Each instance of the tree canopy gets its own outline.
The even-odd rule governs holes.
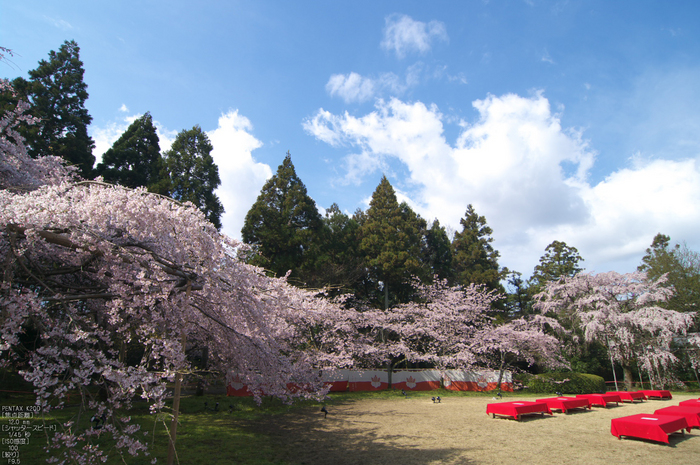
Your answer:
[[[311,272],[318,254],[318,243],[323,223],[314,201],[308,194],[305,185],[297,175],[291,159],[291,155],[289,151],[274,175],[264,185],[256,201],[247,213],[242,231],[242,236],[244,243],[251,245],[255,253],[250,262],[273,272],[276,276],[283,276],[291,270],[291,277],[302,282],[310,281],[305,274],[307,270]]]
[[[574,247],[568,246],[565,242],[556,240],[546,246],[544,255],[539,260],[539,264],[535,266],[533,274],[531,278],[531,285],[539,288],[546,282],[558,280],[563,277],[571,277],[584,270],[578,264],[584,260],[579,254],[578,250]]]
[[[478,215],[471,204],[467,208],[465,215],[460,221],[463,230],[456,232],[452,242],[453,254],[453,264],[457,282],[463,285],[476,284],[484,284],[490,289],[502,291],[501,281],[504,271],[499,267],[498,260],[500,253],[491,246],[493,231],[488,225],[484,216]]]
[[[400,302],[408,300],[413,286],[413,277],[424,275],[421,259],[422,251],[422,240],[427,223],[405,203],[399,204],[394,189],[384,175],[372,196],[369,208],[361,224],[359,249],[369,270],[369,277],[377,290],[381,285],[383,297],[377,300],[382,301],[385,308],[389,306],[390,299]]]
[[[440,224],[439,220],[435,219],[425,234],[425,258],[426,266],[432,276],[436,276],[440,279],[444,279],[451,280],[453,273],[452,264],[453,260],[451,242],[444,227]]]
[[[424,362],[441,369],[454,368],[470,369],[476,366],[486,366],[499,370],[501,375],[516,361],[525,361],[529,366],[537,362],[544,366],[553,368],[567,366],[560,355],[560,345],[550,329],[561,330],[560,326],[554,319],[540,315],[514,320],[506,324],[500,324],[492,315],[494,302],[501,297],[495,291],[486,289],[484,285],[450,286],[447,281],[437,279],[432,284],[416,284],[416,300],[398,304],[386,310],[374,309],[361,313],[375,338],[375,349],[380,357],[393,364],[405,360],[412,363]]]
[[[700,305],[700,254],[691,250],[684,244],[670,245],[670,237],[659,233],[654,237],[651,247],[647,249],[638,270],[645,272],[652,279],[658,279],[663,276],[667,277],[664,285],[673,290],[673,295],[662,305],[666,308],[684,312],[697,310]],[[695,330],[698,330],[698,319],[696,318]]]
[[[170,183],[165,164],[160,152],[159,139],[151,114],[148,112],[134,121],[112,146],[103,154],[101,162],[96,166],[95,174],[103,177],[106,182],[115,183],[129,188],[146,187],[149,191],[167,195]]]
[[[165,154],[165,160],[170,178],[169,192],[171,197],[180,201],[190,201],[202,211],[210,222],[215,225],[217,229],[221,229],[221,216],[224,212],[224,208],[214,190],[221,184],[217,165],[214,162],[211,154],[213,147],[208,137],[198,124],[191,129],[181,131],[176,137],[170,149]]]
[[[13,85],[18,93],[18,97],[29,102],[31,115],[40,119],[40,123],[33,125],[20,125],[20,131],[25,139],[29,154],[35,158],[48,155],[59,156],[76,167],[84,178],[91,178],[95,158],[92,153],[94,142],[88,134],[87,128],[92,120],[85,105],[88,96],[87,85],[83,80],[84,74],[83,64],[79,55],[80,49],[77,43],[71,40],[63,42],[58,52],[50,51],[48,60],[41,60],[37,68],[29,72],[29,81],[19,77],[13,81]]]
[[[326,211],[323,220],[323,228],[320,242],[321,246],[320,255],[316,262],[314,270],[308,270],[304,275],[319,287],[323,287],[335,290],[335,292],[346,293],[352,292],[364,274],[364,267],[358,250],[359,244],[359,233],[360,223],[355,219],[342,212],[335,202]]]
[[[674,336],[685,335],[693,320],[693,315],[665,309],[661,306],[672,294],[671,290],[663,286],[663,279],[651,280],[642,272],[623,274],[609,272],[597,274],[580,273],[557,281],[549,281],[545,286],[545,290],[536,296],[537,302],[534,306],[544,313],[553,312],[564,315],[582,328],[586,341],[598,341],[607,347],[609,356],[623,367],[627,390],[632,388],[632,370],[635,365],[640,369],[646,371],[653,384],[659,386],[665,383],[665,377],[672,373],[670,367],[678,360],[671,350]]]

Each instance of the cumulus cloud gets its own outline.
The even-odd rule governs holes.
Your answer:
[[[446,42],[449,40],[444,23],[435,20],[428,23],[417,21],[406,15],[394,14],[385,18],[385,23],[384,36],[380,46],[385,50],[396,53],[398,58],[402,58],[411,52],[417,52],[423,54],[427,52],[431,49],[433,41],[437,40]]]
[[[271,168],[266,164],[256,162],[252,154],[253,150],[261,147],[262,143],[251,134],[253,127],[249,119],[241,115],[236,110],[220,115],[218,122],[218,126],[215,130],[207,132],[213,146],[212,156],[219,169],[221,185],[216,192],[225,208],[225,212],[222,217],[222,231],[231,237],[240,239],[245,216],[252,205],[266,180],[272,176]]]
[[[596,153],[578,131],[561,127],[560,119],[541,92],[527,98],[512,94],[493,96],[472,102],[480,117],[474,122],[461,122],[461,134],[455,143],[449,144],[444,137],[444,117],[436,106],[428,106],[420,102],[409,103],[396,99],[376,101],[375,110],[363,116],[337,115],[321,110],[304,122],[305,129],[319,139],[336,146],[348,146],[352,152],[345,159],[347,180],[356,181],[384,169],[392,161],[400,161],[408,168],[409,178],[399,182],[415,208],[427,219],[438,218],[442,224],[457,228],[468,204],[473,204],[478,213],[485,216],[493,229],[496,247],[501,253],[503,265],[526,274],[531,273],[545,247],[554,240],[562,240],[579,249],[590,271],[633,271],[656,232],[663,232],[677,238],[687,237],[700,223],[700,169],[696,160],[639,162],[612,173],[601,182],[591,183],[589,174],[596,160]]]

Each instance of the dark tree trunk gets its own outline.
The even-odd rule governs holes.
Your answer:
[[[623,374],[624,378],[625,388],[628,392],[633,390],[633,376],[632,371],[630,366],[626,365],[624,366],[623,367]]]

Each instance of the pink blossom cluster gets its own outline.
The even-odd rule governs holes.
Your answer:
[[[45,184],[55,184],[74,171],[64,166],[60,158],[53,156],[48,156],[35,160],[30,157],[24,144],[24,139],[17,130],[17,126],[22,123],[30,125],[39,123],[39,119],[24,113],[30,108],[27,102],[19,100],[15,108],[5,112],[0,119],[0,189],[31,190]],[[0,78],[0,93],[5,93],[17,98],[16,93],[8,81]]]

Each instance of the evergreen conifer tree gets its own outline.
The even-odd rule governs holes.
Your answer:
[[[430,227],[427,231],[425,236],[426,264],[432,274],[441,279],[446,279],[450,280],[452,277],[452,252],[450,240],[444,227],[440,225],[439,221],[435,219]]]
[[[217,166],[214,162],[211,153],[213,147],[208,137],[198,124],[190,130],[183,130],[176,137],[170,149],[165,154],[165,161],[170,179],[170,194],[172,198],[181,201],[190,201],[206,214],[207,219],[219,229],[221,228],[221,216],[225,210],[214,190],[221,184]]]
[[[29,154],[35,158],[46,155],[59,156],[78,168],[81,175],[86,178],[91,178],[95,158],[92,152],[95,143],[88,134],[87,128],[92,120],[85,105],[88,95],[87,86],[83,80],[84,73],[83,64],[79,56],[80,49],[75,41],[65,41],[58,50],[49,52],[49,61],[41,60],[37,69],[29,71],[29,81],[19,77],[12,82],[20,98],[27,101],[31,104],[30,114],[41,119],[38,125],[21,125],[20,130],[25,139]]]
[[[455,234],[452,244],[453,252],[453,266],[457,282],[462,285],[477,284],[484,284],[490,289],[503,291],[500,281],[507,271],[500,269],[498,264],[499,252],[492,247],[492,230],[487,224],[485,217],[477,215],[471,203],[466,210],[465,217],[460,220],[462,231]]]
[[[319,235],[322,229],[322,219],[314,201],[308,194],[305,185],[297,175],[291,159],[291,154],[288,152],[275,174],[264,185],[256,201],[247,213],[242,231],[243,241],[254,248],[256,253],[250,262],[265,268],[278,276],[282,276],[291,270],[292,282],[296,281],[308,285],[316,284],[304,274],[312,270],[319,253]]]
[[[414,277],[425,278],[426,273],[422,263],[422,245],[427,223],[405,203],[399,204],[394,190],[387,178],[383,176],[373,195],[360,230],[360,251],[370,272],[370,278],[378,288],[381,282],[381,295],[376,296],[378,302],[383,302],[383,307],[388,308],[391,302],[404,302],[409,300],[412,294]]]
[[[533,287],[533,294],[540,292],[546,282],[554,281],[558,280],[562,277],[572,277],[583,270],[578,264],[585,260],[580,256],[578,251],[575,247],[571,247],[562,241],[555,240],[545,248],[545,254],[539,259],[539,264],[535,266],[533,274],[530,280],[530,286]]]
[[[656,280],[665,275],[666,279],[664,286],[673,288],[673,295],[664,303],[662,307],[681,312],[696,311],[700,305],[700,254],[691,250],[684,244],[669,245],[671,240],[669,236],[659,233],[654,238],[650,248],[646,248],[646,253],[637,271],[644,271],[651,280]],[[696,315],[695,331],[700,325],[700,315]]]
[[[129,127],[102,157],[102,162],[97,165],[95,173],[104,177],[105,181],[122,185],[130,188],[147,187],[149,191],[165,195],[169,193],[169,178],[160,152],[159,139],[151,116],[148,112],[133,122]]]

